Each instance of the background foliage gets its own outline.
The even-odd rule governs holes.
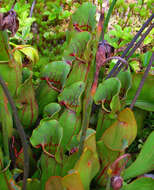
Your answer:
[[[14,7],[19,19],[19,29],[13,37],[10,31],[0,31],[1,48],[0,57],[0,74],[3,78],[14,100],[18,115],[24,129],[29,147],[28,152],[30,160],[30,169],[27,181],[27,189],[54,189],[61,190],[66,188],[82,190],[95,189],[131,190],[139,188],[152,190],[154,183],[153,179],[154,145],[154,113],[153,66],[150,70],[143,87],[133,109],[129,108],[145,71],[147,67],[153,60],[153,35],[154,29],[152,29],[136,52],[127,60],[130,68],[120,72],[117,76],[104,80],[117,61],[114,57],[106,64],[106,60],[114,55],[121,56],[123,52],[145,21],[150,17],[153,12],[152,0],[136,1],[127,0],[107,1],[100,1],[92,3],[92,1],[59,0],[55,1],[46,0],[46,1],[37,0],[33,10],[32,6],[35,1],[18,0]],[[23,147],[16,129],[16,125],[10,105],[1,87],[0,90],[0,181],[4,190],[11,189],[21,189],[25,164]],[[105,21],[107,27],[104,33],[104,39],[99,40],[101,35],[98,23],[101,23],[101,31],[103,23],[100,16],[101,11],[104,6],[104,17],[107,18],[107,13],[112,13],[110,19]],[[11,8],[13,3],[6,0],[0,2],[0,13],[8,12]],[[108,9],[113,5],[113,10]],[[7,37],[8,32],[9,41]]]

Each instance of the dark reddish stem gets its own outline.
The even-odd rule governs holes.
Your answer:
[[[122,62],[126,67],[127,68],[128,67],[128,63],[125,59],[118,56],[112,56],[114,57],[110,57],[106,59],[105,59],[101,65],[101,66],[110,61],[110,60],[117,59],[118,59],[118,61]]]
[[[126,67],[127,68],[128,68],[128,64],[126,60],[118,56],[112,56],[114,57],[110,57],[104,60],[101,64],[102,65],[97,65],[96,68],[95,77],[94,78],[94,82],[92,86],[91,93],[92,96],[94,96],[94,94],[95,94],[98,82],[99,72],[101,67],[111,60],[113,59],[117,59],[123,63]]]
[[[154,14],[152,14],[148,20],[147,18],[147,20],[143,25],[136,35],[134,37],[128,46],[124,51],[121,57],[124,58],[132,47],[133,47],[134,44],[138,38],[144,30],[149,24],[152,20],[154,18]],[[117,63],[110,72],[106,78],[106,79],[110,78],[117,69],[120,63],[120,61],[117,62]]]
[[[12,98],[6,85],[4,80],[3,80],[1,76],[0,77],[0,83],[5,94],[12,109],[12,113],[14,117],[14,120],[16,124],[17,130],[18,132],[22,143],[24,156],[24,171],[23,184],[22,189],[25,190],[26,190],[26,185],[29,172],[29,160],[28,149],[28,145],[25,133],[20,121],[18,117],[18,113],[16,107]]]
[[[33,12],[36,2],[36,0],[34,0],[32,4],[30,12],[30,16],[28,17],[32,17]]]
[[[91,96],[93,97],[96,91],[97,86],[98,82],[98,80],[100,68],[101,67],[97,66],[96,69],[94,80],[91,90]]]
[[[141,81],[138,88],[134,98],[132,101],[131,106],[130,104],[130,109],[134,109],[133,108],[138,97],[144,84],[145,80],[147,77],[149,72],[152,65],[152,63],[154,60],[154,52],[151,57],[150,61],[146,69]]]
[[[112,163],[111,167],[110,167],[113,172],[114,174],[114,172],[117,167],[117,166],[121,160],[127,158],[127,162],[126,160],[125,162],[118,172],[118,174],[116,170],[116,174],[119,175],[120,175],[121,172],[125,167],[128,161],[129,158],[130,160],[131,155],[129,154],[125,154],[123,155],[118,158]]]
[[[15,5],[17,1],[18,0],[15,0],[11,8],[11,10],[13,10]]]
[[[127,61],[130,57],[131,57],[138,47],[139,47],[146,37],[150,32],[154,26],[154,24],[152,24],[142,36],[138,42],[136,43],[134,47],[130,52],[126,58]],[[123,66],[124,65],[120,65],[113,75],[114,76],[115,76],[119,73]]]

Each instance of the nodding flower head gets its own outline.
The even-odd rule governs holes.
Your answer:
[[[0,30],[7,30],[7,29],[11,31],[13,37],[17,31],[19,27],[19,22],[17,18],[17,15],[15,11],[11,9],[11,10],[5,13],[0,13]]]
[[[118,176],[113,176],[111,179],[111,185],[113,189],[114,190],[120,190],[120,188],[121,188],[123,184],[123,180],[122,177]]]

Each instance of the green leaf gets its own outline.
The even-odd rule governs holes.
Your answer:
[[[132,71],[139,72],[140,70],[140,65],[139,61],[132,61],[128,64],[130,64],[130,67],[134,70]]]
[[[48,156],[49,155],[42,154],[40,160],[41,165],[41,169],[42,173],[40,183],[41,181],[41,189],[43,190],[45,189],[45,185],[48,183],[48,179],[52,176],[59,176],[61,175],[62,165],[58,163],[55,159]]]
[[[60,117],[59,119],[59,123],[60,123],[63,129],[63,137],[61,143],[61,145],[64,149],[69,146],[70,142],[71,144],[72,137],[78,133],[80,129],[81,125],[81,120],[80,116],[77,116],[76,113],[75,113],[71,111],[66,109]]]
[[[25,80],[23,84],[22,84],[18,87],[17,92],[15,98],[16,105],[18,109],[18,115],[23,125],[23,126],[27,127],[31,127],[35,122],[38,116],[38,106],[36,102],[34,88],[33,90],[32,77],[32,72],[30,76],[27,80]]]
[[[15,51],[13,55],[16,62],[18,65],[19,69],[18,73],[20,70],[20,75],[23,75],[21,74],[22,72],[22,53],[20,51],[16,50]],[[21,78],[23,77],[21,76],[20,76]],[[20,80],[21,80],[21,79],[20,78]]]
[[[22,76],[22,67],[21,63],[17,62],[17,63],[14,61],[12,52],[10,47],[9,46],[7,36],[6,30],[5,32],[0,31],[0,40],[1,44],[0,59],[0,74],[7,85],[8,89],[12,96],[14,96],[16,90],[19,85],[20,85]],[[2,89],[0,86],[0,102],[1,100],[2,94],[1,94],[3,90]],[[2,56],[1,54],[2,52]],[[5,55],[6,54],[8,55]]]
[[[141,109],[148,111],[154,111],[154,90],[153,86],[154,82],[154,75],[151,75],[149,74],[146,79],[144,84],[138,97],[136,101],[135,106]],[[131,104],[132,100],[133,99],[138,88],[141,80],[143,76],[143,73],[134,73],[132,77],[132,81],[133,81],[131,89],[129,90],[127,95],[126,102],[127,105]]]
[[[22,70],[22,83],[23,83],[30,78],[31,78],[32,74],[33,74],[31,70],[30,70],[26,67],[25,66]]]
[[[121,26],[119,24],[115,24],[114,27],[115,28],[118,33],[119,31],[119,35],[120,34],[123,32]]]
[[[40,124],[39,125],[35,130],[34,128],[32,135],[30,139],[31,144],[35,147],[39,145],[44,145],[48,144],[52,142],[52,144],[57,144],[59,145],[61,141],[63,133],[63,130],[61,126],[58,121],[54,120],[41,120]]]
[[[71,14],[71,12],[67,10],[64,11],[63,10],[61,16],[60,14],[58,18],[60,19],[64,19],[68,18]]]
[[[8,170],[2,173],[0,173],[0,177],[1,187],[0,185],[1,189],[6,190],[21,190],[21,187],[16,184],[15,180],[14,180],[12,175],[10,171]]]
[[[85,31],[86,32],[75,33],[77,32],[73,33],[72,32],[70,43],[69,41],[68,48],[64,51],[64,55],[63,55],[65,60],[69,60],[71,61],[75,60],[75,57],[76,56],[76,57],[81,58],[79,59],[83,59],[84,52],[86,48],[88,42],[91,38],[91,34],[90,33]],[[74,56],[72,56],[74,53]],[[84,60],[85,62],[87,61],[85,60]]]
[[[21,71],[18,70],[18,66],[15,64],[14,66],[13,64],[13,68],[8,62],[8,64],[4,64],[0,63],[0,74],[7,85],[8,88],[10,93],[11,93],[12,96],[14,96],[18,86],[21,84]],[[0,100],[1,102],[2,94],[1,96],[2,90],[1,86],[0,89]]]
[[[92,180],[99,170],[100,164],[99,166],[99,161],[97,156],[91,149],[87,148],[85,148],[80,158],[77,162],[74,168],[74,170],[78,171],[84,187],[84,189],[89,190],[90,186],[90,184],[91,180]]]
[[[46,183],[45,188],[45,190],[64,190],[62,183],[61,178],[60,176],[51,176]]]
[[[154,184],[154,179],[146,177],[143,177],[139,178],[135,180],[129,184],[124,186],[122,189],[123,190],[138,190],[136,189],[143,190],[153,190]]]
[[[86,25],[90,26],[90,31],[94,31],[94,30],[96,26],[96,21],[95,17],[96,11],[96,6],[89,2],[85,2],[87,3],[83,3],[76,11],[72,16],[72,24],[78,24],[80,26],[85,25],[86,27]]]
[[[64,89],[60,95],[58,97],[58,101],[63,104],[67,106],[72,108],[72,109],[77,107],[80,106],[80,99],[83,92],[85,88],[85,83],[81,81],[74,83],[70,86],[65,88]]]
[[[149,36],[148,34],[144,40],[144,45],[147,45],[151,43],[152,44],[153,43],[153,39],[154,29],[152,29],[149,34]]]
[[[86,148],[86,147],[93,151],[93,153],[96,153],[96,139],[95,141],[96,137],[96,131],[90,128],[88,128],[86,132],[86,137],[84,143],[84,148]]]
[[[118,95],[117,95],[113,97],[111,103],[110,102],[110,107],[111,109],[113,114],[119,111],[120,111],[121,106],[120,101],[120,99]]]
[[[32,61],[33,64],[37,63],[39,59],[38,51],[33,47],[30,45],[16,45],[16,48],[25,55],[26,55],[27,58],[31,61]]]
[[[147,51],[144,55],[142,66],[144,67],[148,67],[147,66],[149,63],[150,59],[152,55],[152,52],[151,51]]]
[[[45,190],[62,190],[66,189],[77,190],[84,190],[83,185],[80,178],[79,173],[75,171],[76,172],[70,173],[72,174],[67,175],[62,178],[59,176],[51,176],[46,183]]]
[[[105,114],[107,113],[103,110],[99,110],[98,119],[96,131],[96,140],[98,141],[102,136],[107,128],[109,128],[117,118],[117,116],[115,117],[110,117],[110,114]]]
[[[58,88],[64,87],[62,86],[66,83],[65,82],[70,70],[70,65],[68,64],[64,61],[55,61],[57,62],[53,62],[46,65],[45,66],[41,72],[41,78],[45,79],[46,78],[51,82]]]
[[[67,147],[69,151],[76,149],[75,150],[75,151],[78,150],[79,142],[78,135],[76,135],[72,136],[72,138],[70,144],[68,144],[68,147]]]
[[[73,67],[65,84],[65,87],[67,87],[71,85],[76,82],[81,81],[83,81],[84,83],[87,71],[87,66],[84,64],[80,64],[77,62],[75,63],[74,63]]]
[[[2,103],[1,101],[0,104],[0,120],[1,124],[5,129],[2,130],[4,138],[7,138],[7,135],[10,139],[13,133],[13,121],[11,108],[9,103],[8,102],[7,98],[3,92],[1,99],[2,97],[3,99]]]
[[[84,188],[80,177],[79,172],[76,172],[76,171],[72,173],[63,177],[62,182],[63,186],[67,189],[76,190],[84,190]]]
[[[124,147],[124,142],[127,141],[128,145],[129,146],[134,140],[136,136],[137,132],[137,127],[136,123],[135,118],[132,111],[128,108],[125,109],[119,113],[117,120],[105,131],[101,139],[102,139],[107,147],[112,150],[119,151],[123,150],[128,147]]]
[[[107,181],[108,177],[107,171],[110,166],[118,157],[124,153],[123,151],[119,152],[121,151],[115,151],[108,148],[103,141],[104,140],[100,140],[98,141],[97,142],[97,149],[99,157],[99,160],[100,158],[102,164],[101,165],[101,169],[99,171],[96,180],[97,178],[98,184],[100,184],[102,186],[106,186]]]
[[[39,110],[39,114],[41,114],[43,111],[44,107],[50,103],[55,102],[57,100],[58,92],[51,88],[46,82],[47,81],[41,81],[40,85],[39,86],[36,91],[36,97],[38,105]]]
[[[8,36],[6,31],[0,31],[0,42],[1,46],[0,51],[0,63],[3,62],[8,62],[10,58],[9,55],[8,51],[9,52],[8,40]]]
[[[120,96],[121,98],[125,98],[125,96],[126,96],[128,92],[131,87],[132,83],[132,79],[130,71],[126,71],[124,72],[120,72],[117,76],[117,77],[120,81],[121,83]]]
[[[109,79],[104,81],[103,83],[99,84],[99,85],[94,96],[94,100],[96,104],[98,104],[102,103],[102,107],[105,111],[109,111],[110,102],[111,102],[113,97],[118,95],[119,94],[121,85],[119,80],[116,78],[111,78]],[[108,106],[107,108],[105,104],[105,103],[107,102]]]
[[[143,146],[143,147],[136,160],[125,170],[123,175],[124,179],[127,179],[135,177],[151,171],[154,170],[154,148],[153,150],[154,146],[154,130],[149,136]]]
[[[88,148],[94,152],[92,153],[96,153],[96,142],[95,137],[96,139],[95,135],[96,137],[96,131],[94,129],[88,128],[86,132],[86,137],[84,143],[84,148]],[[81,130],[80,133],[78,134],[78,138],[77,136],[78,141],[80,141],[81,135]]]
[[[26,190],[30,190],[35,189],[39,190],[40,189],[40,185],[41,185],[39,180],[38,179],[34,179],[28,178],[27,181]],[[20,185],[22,188],[22,181],[21,181],[17,184]]]
[[[62,176],[65,176],[65,178],[67,174],[72,172],[72,170],[74,167],[79,157],[78,155],[78,151],[76,152],[74,152],[68,156],[65,156],[64,158],[62,172]]]
[[[134,114],[137,124],[137,129],[138,127],[137,132],[137,134],[139,138],[142,138],[142,136],[144,133],[143,128],[145,124],[145,122],[144,121],[147,116],[148,112],[144,110],[140,109],[136,107],[134,108],[133,109]]]
[[[57,103],[51,103],[47,105],[44,107],[43,113],[45,114],[43,114],[45,118],[46,116],[50,118],[51,118],[55,116],[61,109],[61,106]]]

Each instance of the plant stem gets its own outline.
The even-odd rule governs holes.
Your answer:
[[[127,69],[129,65],[128,64],[126,60],[118,56],[112,56],[114,57],[110,57],[106,59],[102,62],[101,61],[101,65],[98,66],[97,64],[96,69],[94,80],[91,91],[92,98],[93,97],[96,91],[97,87],[98,83],[97,85],[98,81],[99,73],[101,67],[105,65],[105,64],[111,60],[116,59],[117,59],[121,62],[126,66]]]
[[[36,2],[36,0],[34,0],[32,4],[29,17],[32,17],[33,12]]]
[[[144,84],[146,78],[149,72],[152,65],[152,63],[154,60],[154,52],[151,57],[150,61],[146,69],[141,81],[135,95],[134,100],[133,98],[132,102],[130,106],[130,109],[134,109],[133,108],[138,97]]]
[[[104,190],[110,190],[111,178],[109,176],[107,180],[106,189]]]
[[[135,45],[130,52],[126,58],[127,61],[130,57],[131,57],[138,47],[139,47],[146,37],[150,32],[154,26],[154,24],[152,24],[142,36],[140,39]],[[120,71],[122,69],[123,65],[122,65],[118,67],[113,76],[115,77]]]
[[[141,28],[138,32],[134,37],[130,43],[124,51],[121,57],[123,58],[127,55],[128,51],[132,48],[135,42],[141,34],[146,27],[147,27],[154,17],[154,14],[152,14],[148,20],[147,18],[147,21],[143,24]],[[111,77],[118,67],[120,63],[120,62],[119,60],[110,72],[106,78],[107,79]]]
[[[13,10],[15,5],[17,1],[18,0],[14,0],[14,2],[11,8],[11,10]]]
[[[83,121],[82,126],[82,131],[80,141],[79,151],[79,155],[80,157],[83,151],[85,138],[86,138],[86,132],[89,125],[89,121],[92,107],[92,104],[93,100],[91,96],[90,96],[88,100],[86,100],[85,109],[86,111],[85,112]]]
[[[81,131],[81,136],[79,146],[79,155],[80,157],[83,151],[85,138],[86,138],[86,132],[89,125],[89,123],[92,107],[93,99],[91,95],[91,90],[94,78],[95,68],[95,57],[98,45],[98,40],[97,40],[93,42],[95,43],[95,45],[93,49],[92,56],[93,54],[93,58],[92,61],[88,63],[90,67],[90,68],[87,79],[87,83],[85,93],[85,97],[83,101],[83,119]]]
[[[85,138],[86,138],[86,132],[89,125],[90,115],[91,113],[93,100],[91,94],[91,90],[93,79],[94,71],[93,73],[92,66],[89,72],[88,81],[86,90],[85,94],[86,94],[83,104],[83,120],[82,125],[80,142],[79,147],[79,155],[80,157],[83,151]]]
[[[108,24],[112,13],[115,5],[117,1],[118,0],[113,0],[110,7],[105,20],[104,22],[103,31],[104,35],[105,34],[107,27],[108,29]]]
[[[11,106],[12,110],[16,125],[18,131],[20,136],[23,148],[24,154],[24,172],[23,185],[22,189],[25,190],[26,190],[26,184],[29,171],[29,161],[28,150],[28,146],[25,133],[19,119],[18,118],[17,110],[14,103],[12,98],[4,81],[0,75],[0,83],[7,98]]]
[[[5,82],[1,76],[0,77],[0,85],[1,85],[4,92],[12,109],[12,111],[16,125],[17,129],[18,132],[22,143],[24,156],[24,171],[23,184],[22,189],[25,190],[26,190],[26,186],[29,170],[29,161],[28,148],[28,144],[27,142],[25,133],[23,128],[18,117],[18,115],[16,107],[14,102],[11,96],[7,86],[6,86]],[[11,50],[9,46],[7,39],[6,41],[3,41],[5,46],[5,49],[8,55],[10,60],[9,60],[13,65],[14,61],[12,53],[11,55]],[[3,40],[4,38],[5,40],[4,36],[6,32],[4,31],[2,31]]]
[[[128,66],[128,64],[126,60],[118,56],[112,56],[114,57],[110,57],[104,60],[102,64],[103,65],[110,61],[110,60],[117,59],[118,59],[118,61],[123,63],[127,68]]]
[[[143,41],[145,38],[150,32],[153,28],[154,27],[154,23],[151,25],[150,26],[147,30],[142,36],[139,41],[138,41],[134,47],[130,52],[126,58],[127,61],[133,54]]]
[[[98,141],[100,139],[102,134],[100,133],[103,123],[105,114],[104,114],[102,109],[99,109],[98,116],[97,126],[96,131],[96,141]]]

